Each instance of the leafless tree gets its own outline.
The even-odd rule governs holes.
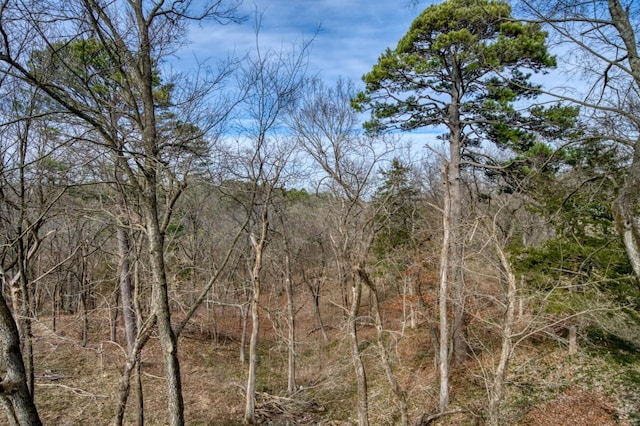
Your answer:
[[[336,228],[329,233],[336,259],[339,281],[343,287],[351,286],[350,293],[345,292],[344,308],[347,313],[347,326],[358,393],[357,411],[359,425],[369,425],[368,388],[366,372],[362,357],[358,331],[361,314],[363,288],[367,289],[371,298],[373,320],[377,331],[377,345],[380,355],[380,359],[397,401],[403,424],[407,424],[408,419],[406,395],[395,378],[384,337],[385,330],[380,308],[380,293],[367,265],[375,233],[374,218],[375,210],[366,200],[373,190],[377,169],[390,150],[386,140],[358,134],[354,131],[358,123],[357,114],[350,107],[350,100],[354,94],[351,85],[340,80],[334,88],[328,88],[318,82],[312,82],[299,110],[293,119],[293,127],[305,152],[311,157],[322,172],[321,176],[327,180],[327,189],[335,197]]]
[[[251,219],[247,230],[253,253],[251,272],[252,291],[250,301],[251,323],[251,333],[249,345],[249,366],[246,391],[246,402],[244,420],[247,424],[255,424],[256,386],[258,359],[257,355],[260,320],[260,299],[263,283],[263,270],[265,250],[269,240],[272,227],[270,223],[273,212],[274,193],[279,185],[283,185],[286,173],[286,167],[294,152],[292,140],[283,134],[284,119],[286,115],[296,103],[303,85],[308,51],[311,42],[304,42],[299,46],[289,50],[262,50],[259,41],[260,17],[256,16],[256,50],[249,54],[239,76],[239,86],[247,89],[247,94],[243,102],[242,133],[248,140],[238,142],[238,158],[245,158],[240,164],[245,171],[239,176],[248,183],[249,191],[247,210],[248,215]]]
[[[160,337],[167,380],[169,423],[174,426],[184,424],[184,411],[176,335],[172,327],[164,253],[164,233],[171,217],[172,208],[180,193],[181,184],[169,191],[165,208],[161,208],[158,197],[162,173],[173,176],[165,165],[174,147],[162,139],[161,121],[157,113],[162,100],[156,90],[157,63],[179,45],[188,21],[209,19],[227,21],[235,18],[235,5],[227,6],[220,1],[211,2],[197,8],[190,1],[152,2],[135,1],[124,4],[110,4],[94,1],[78,1],[62,4],[32,4],[28,6],[18,1],[5,1],[0,10],[1,60],[4,74],[14,75],[42,92],[61,110],[76,118],[78,124],[98,135],[93,141],[104,145],[116,155],[123,158],[124,171],[135,191],[140,197],[154,282],[153,311]],[[67,46],[74,42],[88,48],[96,41],[108,67],[95,75],[87,68],[83,73],[73,69],[69,62]],[[110,91],[100,94],[94,90],[94,76],[104,78]],[[112,124],[114,113],[119,125],[115,134]],[[89,69],[92,65],[87,56],[84,60]],[[182,110],[189,111],[188,104],[184,102]]]

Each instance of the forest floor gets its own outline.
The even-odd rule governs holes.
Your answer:
[[[635,348],[599,346],[597,350],[583,349],[576,355],[568,355],[567,349],[556,342],[540,339],[520,346],[510,365],[502,411],[505,425],[547,426],[640,425],[640,355]],[[343,425],[356,424],[356,392],[348,342],[340,325],[342,320],[338,311],[327,316],[328,342],[323,340],[319,331],[313,328],[314,318],[301,316],[300,323],[308,325],[299,330],[297,382],[299,389],[293,396],[286,393],[286,346],[276,339],[278,331],[266,317],[262,322],[258,377],[258,418],[265,424],[300,424]],[[112,422],[116,405],[120,375],[124,362],[124,349],[108,339],[108,320],[97,315],[90,320],[90,339],[85,348],[79,344],[81,325],[77,315],[59,318],[56,333],[52,331],[50,318],[42,318],[33,325],[36,371],[36,402],[44,425],[106,425]],[[180,337],[179,348],[187,425],[241,425],[244,409],[244,390],[247,366],[239,360],[240,323],[238,318],[228,315],[228,320],[214,324],[201,315]],[[397,378],[408,398],[411,423],[437,412],[438,381],[428,329],[420,327],[390,334]],[[498,351],[484,349],[453,373],[451,385],[451,413],[429,424],[450,425],[481,425],[485,423],[488,380],[491,376],[491,366]],[[399,423],[397,406],[378,359],[372,327],[364,326],[361,331],[363,356],[368,374],[370,424],[390,425]],[[142,352],[142,373],[145,425],[166,424],[166,391],[158,340],[153,337]],[[125,424],[136,424],[136,394],[131,391]]]

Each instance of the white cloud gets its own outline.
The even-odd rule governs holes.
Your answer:
[[[259,40],[262,49],[288,47],[288,43],[300,43],[315,36],[310,56],[310,74],[316,74],[327,82],[335,81],[338,77],[359,81],[362,75],[372,67],[381,53],[388,47],[393,47],[408,29],[413,19],[419,12],[396,0],[373,1],[367,0],[254,0],[243,5],[243,13],[251,17],[248,22],[238,25],[232,24],[223,26],[211,23],[193,27],[189,35],[190,43],[179,52],[178,66],[186,68],[197,63],[194,59],[214,61],[224,59],[231,53],[240,56],[255,48],[256,42],[253,21],[254,5],[262,14],[262,19]]]

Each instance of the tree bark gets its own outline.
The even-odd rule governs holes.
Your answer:
[[[633,160],[628,172],[625,183],[613,205],[613,209],[617,225],[623,241],[628,258],[636,276],[640,278],[640,215],[638,212],[638,206],[640,206],[640,138],[635,142]]]
[[[177,339],[172,327],[164,253],[165,236],[159,220],[160,211],[157,199],[158,177],[162,163],[158,138],[153,84],[154,78],[154,70],[150,22],[146,20],[143,2],[133,2],[137,20],[138,34],[142,51],[139,55],[138,80],[140,87],[143,112],[141,124],[142,132],[142,141],[145,157],[143,165],[144,183],[142,198],[144,217],[149,247],[151,269],[154,281],[152,296],[153,311],[156,317],[159,338],[162,349],[167,384],[169,419],[170,426],[182,426],[184,422],[184,406],[178,352]],[[169,217],[170,209],[164,216]]]
[[[616,221],[628,256],[636,277],[640,278],[640,214],[638,210],[640,205],[640,137],[634,142],[633,153],[633,159],[626,178],[625,183],[613,205]],[[638,44],[634,29],[629,19],[629,11],[617,0],[608,0],[608,6],[612,21],[626,49],[629,63],[630,73],[634,80],[636,87],[640,88],[640,56],[638,52]]]
[[[119,385],[119,395],[114,422],[114,426],[122,426],[123,424],[126,407],[127,402],[131,387],[131,374],[136,369],[136,380],[140,381],[139,373],[140,353],[151,335],[151,331],[156,319],[155,315],[148,319],[146,327],[141,327],[141,332],[137,335],[131,351],[128,355]],[[142,415],[142,406],[139,400],[139,419]],[[138,397],[142,397],[140,385]]]
[[[249,366],[246,390],[245,413],[244,420],[245,424],[256,424],[255,416],[256,394],[257,367],[258,363],[257,351],[259,328],[259,307],[260,287],[259,278],[256,283],[254,274],[254,284],[253,295],[250,308],[251,312],[252,326],[249,347]]]
[[[495,372],[489,395],[489,426],[498,426],[501,418],[500,411],[500,405],[502,401],[504,384],[507,371],[513,348],[513,343],[512,339],[516,316],[516,298],[517,294],[516,278],[513,272],[507,256],[494,235],[495,245],[503,272],[507,282],[507,290],[505,295],[506,303],[506,309],[502,326],[502,339],[500,357]]]
[[[295,332],[295,316],[294,293],[292,273],[291,269],[289,253],[285,253],[285,282],[287,301],[288,334],[288,373],[287,388],[290,395],[296,391],[296,383],[295,379],[296,375],[296,346],[295,341],[296,337]],[[287,243],[287,251],[289,250]]]
[[[446,183],[450,206],[448,210],[448,229],[449,265],[450,271],[448,279],[451,280],[452,290],[451,300],[453,311],[453,321],[451,329],[451,338],[453,345],[453,366],[460,366],[468,357],[468,346],[466,336],[465,307],[464,255],[461,234],[462,206],[461,175],[460,171],[463,142],[462,125],[460,116],[461,78],[457,72],[457,64],[452,64],[453,74],[452,79],[455,83],[452,88],[452,99],[449,109],[449,159],[444,177]]]
[[[250,339],[249,358],[249,367],[246,391],[246,400],[244,422],[247,424],[255,424],[256,420],[255,416],[257,367],[258,363],[257,350],[259,330],[259,304],[261,288],[261,272],[263,265],[263,257],[269,225],[268,218],[268,208],[270,196],[270,189],[269,189],[262,209],[260,235],[257,241],[253,235],[250,235],[255,255],[252,271],[253,292],[250,309],[251,309],[252,327]]]
[[[169,416],[169,422],[171,426],[180,426],[184,424],[184,407],[177,342],[171,323],[171,317],[165,266],[164,261],[164,243],[157,218],[157,211],[155,189],[155,180],[152,192],[147,198],[146,215],[151,265],[155,285],[152,293],[153,310],[156,316],[160,344],[162,348],[167,384]]]
[[[248,309],[244,303],[240,306],[241,314],[241,337],[239,351],[239,360],[242,365],[246,362],[246,356],[245,352],[248,330],[248,315],[250,307]]]
[[[87,251],[85,241],[81,242],[80,259],[79,258],[80,266],[79,280],[80,288],[80,312],[82,328],[81,331],[81,346],[86,348],[88,341],[88,293],[87,260]]]
[[[447,164],[443,165],[444,204],[443,207],[443,236],[442,249],[440,259],[439,313],[439,348],[438,363],[440,378],[439,409],[443,413],[449,404],[449,342],[448,309],[449,275],[450,265],[450,240],[451,236],[450,213],[451,206],[450,187],[448,177]]]
[[[320,307],[320,303],[321,281],[320,277],[314,277],[312,281],[306,280],[305,281],[310,292],[313,300],[314,317],[315,317],[319,328],[322,334],[324,343],[328,342],[328,337],[326,329],[321,314]]]
[[[122,302],[122,308],[126,342],[128,355],[133,350],[135,339],[137,332],[137,322],[133,298],[133,292],[130,269],[130,245],[128,236],[125,229],[117,225],[116,234],[118,244],[119,260],[119,272],[120,294]]]
[[[368,426],[369,422],[368,417],[368,387],[366,374],[360,350],[359,343],[357,323],[361,301],[362,291],[361,279],[352,279],[352,292],[351,303],[348,315],[348,323],[353,365],[356,376],[357,390],[357,402],[358,426]]]
[[[28,379],[20,348],[20,338],[17,326],[3,295],[0,292],[0,348],[3,362],[6,367],[6,374],[0,383],[0,392],[5,402],[5,407],[8,411],[9,419],[13,419],[21,426],[41,426],[41,422],[28,385]],[[4,283],[4,273],[0,270],[1,278]]]

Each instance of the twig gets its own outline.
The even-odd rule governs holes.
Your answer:
[[[80,396],[89,397],[93,397],[108,398],[104,395],[98,395],[91,393],[79,388],[75,388],[67,385],[56,383],[37,383],[37,386],[60,387],[69,390],[75,394]]]

